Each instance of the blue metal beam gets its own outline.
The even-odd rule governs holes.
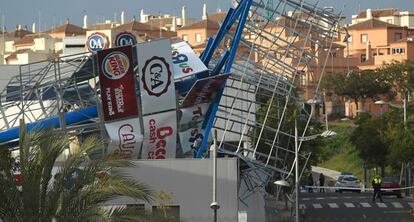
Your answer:
[[[206,54],[207,50],[211,48],[214,41],[214,38],[211,37],[209,38],[208,39],[205,49],[202,53],[199,58],[200,58],[200,60],[204,61],[205,59]]]
[[[219,75],[221,70],[224,66],[230,55],[230,52],[226,50],[220,59],[220,60],[216,65],[211,73],[211,76]]]
[[[201,59],[207,67],[212,57],[214,52],[217,48],[224,37],[227,34],[235,20],[238,16],[239,15],[241,10],[240,10],[242,3],[235,9],[231,8],[230,8],[222,25],[213,40],[213,42],[210,47],[205,50]]]
[[[230,72],[234,61],[243,31],[244,27],[252,2],[252,0],[246,0],[242,2],[245,4],[240,3],[238,9],[242,11],[242,12],[236,32],[234,36],[230,53],[227,63],[225,67],[224,72],[226,73]],[[226,80],[220,88],[218,92],[215,100],[213,104],[211,105],[209,110],[210,114],[206,120],[203,125],[205,124],[205,133],[204,137],[196,154],[196,158],[201,158],[205,152],[207,148],[209,135],[212,128],[213,124],[223,92],[226,85]],[[240,6],[245,6],[240,9],[239,9]]]
[[[73,125],[94,118],[98,117],[97,106],[93,106],[83,109],[72,112],[66,113],[65,112],[64,117],[65,123],[68,125]],[[51,117],[47,119],[36,122],[26,124],[26,129],[28,132],[33,131],[51,128],[60,128],[60,122],[59,117],[55,117]],[[7,142],[12,141],[19,138],[19,127],[16,127],[0,132],[0,143],[4,143]]]

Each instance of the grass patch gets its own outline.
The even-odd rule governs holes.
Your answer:
[[[350,140],[350,136],[353,131],[357,126],[351,121],[337,121],[329,123],[330,129],[336,132],[338,134],[333,138],[326,140],[321,148],[321,157],[319,166],[341,172],[350,172],[357,176],[359,179],[363,179],[363,162],[359,156],[354,146]]]
[[[363,163],[361,159],[360,159],[355,151],[349,150],[344,150],[334,155],[326,161],[321,164],[320,166],[326,168],[334,170],[341,172],[350,172],[352,173],[360,179],[363,179]]]

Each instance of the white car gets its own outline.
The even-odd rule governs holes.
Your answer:
[[[343,175],[339,176],[337,181],[334,186],[335,186],[335,192],[337,192],[341,193],[344,191],[361,192],[361,189],[360,182],[356,176],[350,175]]]

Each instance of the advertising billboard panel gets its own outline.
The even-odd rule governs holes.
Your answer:
[[[100,82],[102,103],[103,113],[105,122],[138,116],[138,110],[136,94],[135,80],[135,76],[133,71],[134,67],[132,56],[132,46],[127,46],[123,47],[99,51],[98,54],[99,78]]]

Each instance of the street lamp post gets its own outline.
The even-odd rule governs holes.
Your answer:
[[[295,222],[299,222],[299,173],[298,148],[298,132],[297,125],[297,121],[295,118],[295,193],[296,191],[295,200]]]
[[[315,139],[320,136],[327,138],[328,137],[332,137],[336,135],[336,132],[329,130],[327,130],[319,134],[314,135],[305,137],[299,137],[298,134],[297,121],[295,118],[295,131],[294,129],[295,137],[294,147],[295,151],[295,188],[294,186],[295,194],[295,222],[299,222],[299,169],[299,157],[298,153],[299,147],[299,141],[307,141]],[[275,181],[274,184],[281,186],[287,187],[291,185],[285,180],[283,179],[281,180]]]
[[[405,185],[406,187],[410,187],[411,185],[411,162],[406,162],[404,163],[405,171]],[[404,130],[406,130],[407,126],[407,103],[408,103],[407,99],[407,95],[404,95],[403,104],[402,109],[403,107],[403,118]],[[381,105],[381,114],[382,112],[382,106],[385,104],[387,104],[393,107],[400,108],[402,107],[399,105],[394,104],[390,102],[382,101],[384,100],[380,100],[375,102],[376,105]],[[410,190],[408,189],[406,189],[406,195],[409,196],[410,194]]]
[[[214,131],[214,136],[213,143],[210,148],[211,155],[213,163],[213,200],[211,204],[210,203],[210,207],[213,211],[213,221],[216,222],[217,222],[217,211],[220,207],[219,203],[217,201],[217,130]]]

